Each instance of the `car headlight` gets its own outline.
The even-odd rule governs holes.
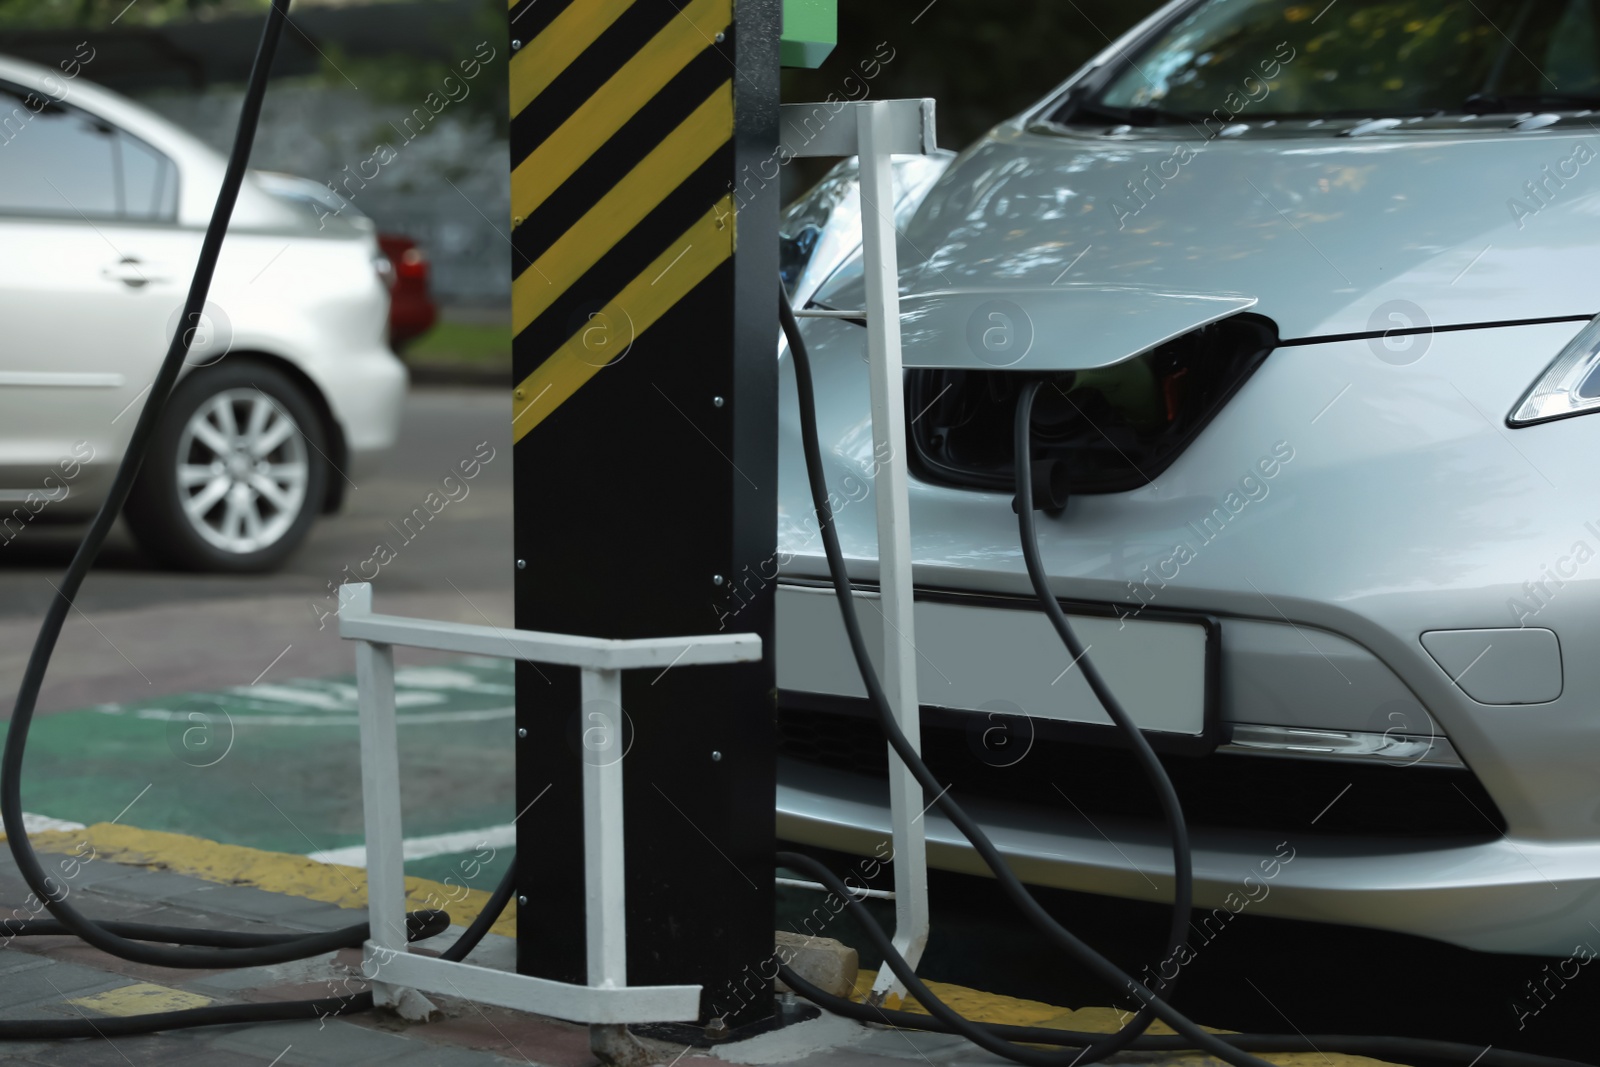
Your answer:
[[[1519,427],[1585,413],[1600,409],[1600,316],[1590,321],[1563,350],[1524,396],[1507,420],[1509,427]]]

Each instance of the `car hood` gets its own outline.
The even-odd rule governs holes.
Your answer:
[[[899,241],[903,297],[952,291],[1027,294],[1023,310],[1054,286],[1079,292],[1068,310],[1045,315],[1056,334],[1064,314],[1078,324],[1075,340],[1096,336],[1099,326],[1126,336],[1131,294],[1149,293],[1151,306],[1173,306],[1172,298],[1255,300],[1252,312],[1272,318],[1284,339],[1376,333],[1386,330],[1593,315],[1600,307],[1594,271],[1600,251],[1600,146],[1593,127],[1460,132],[1436,122],[1361,135],[1263,129],[1205,141],[1187,127],[1118,133],[1045,127],[1000,127],[962,155],[931,190]],[[818,293],[817,302],[840,310],[865,306],[859,260],[838,272]],[[1149,348],[1171,334],[1171,315],[1153,317]],[[1121,326],[1098,322],[1095,307],[1120,308]],[[1113,301],[1085,300],[1081,293],[1098,288],[1123,294]],[[945,344],[968,346],[955,330]],[[908,363],[949,362],[908,356]]]

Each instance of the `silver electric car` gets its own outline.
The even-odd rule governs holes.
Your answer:
[[[1163,7],[1033,107],[986,134],[917,191],[899,249],[922,751],[1029,882],[1156,901],[1171,892],[1171,861],[1155,798],[1038,607],[1023,565],[1012,501],[1014,408],[1021,384],[1045,382],[1031,425],[1033,460],[1059,460],[1068,477],[1066,504],[1037,517],[1050,582],[1107,680],[1164,756],[1194,831],[1198,915],[1218,923],[1239,911],[1389,929],[1488,951],[1569,954],[1600,925],[1600,367],[1600,61],[1600,23],[1594,3],[1184,0]],[[781,837],[868,855],[887,837],[886,751],[843,638],[805,480],[792,372],[785,355],[779,561],[745,583],[777,581]],[[876,551],[865,329],[847,316],[802,320],[816,375],[826,479],[857,595],[874,596]],[[855,219],[826,184],[789,211],[789,279],[815,278],[799,296],[808,308],[865,310],[859,253],[810,263],[807,250],[849,248]],[[953,827],[929,811],[930,862],[949,870],[982,871]]]

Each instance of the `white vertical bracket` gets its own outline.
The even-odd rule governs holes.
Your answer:
[[[919,703],[917,689],[903,374],[891,154],[930,154],[936,150],[933,99],[902,99],[822,105],[791,104],[780,107],[780,127],[800,138],[796,156],[858,156],[872,426],[874,442],[880,601],[885,627],[884,687],[897,722],[914,749],[920,752]],[[895,948],[915,969],[927,944],[929,921],[923,791],[902,762],[890,752],[889,774],[896,912]],[[904,997],[904,987],[887,967],[880,970],[871,995],[875,1004],[894,992]],[[849,313],[797,310],[797,315]]]
[[[624,883],[624,859],[622,758],[624,750],[620,671],[584,669],[581,673],[582,722],[581,732],[588,985],[597,989],[626,987],[626,917]]]
[[[393,645],[360,641],[356,648],[361,773],[367,857],[369,943],[382,952],[407,952],[401,804],[394,688]],[[345,587],[349,598],[341,603],[341,612],[371,613],[372,586],[362,584]],[[370,976],[375,1005],[396,1006],[403,995],[403,989]]]
[[[877,465],[874,477],[880,585],[885,647],[883,684],[897,722],[914,749],[921,750],[917,681],[903,376],[891,153],[896,141],[890,101],[869,101],[856,106],[872,427]],[[922,788],[892,751],[889,762],[896,919],[894,946],[913,969],[918,965],[929,935],[929,921]],[[903,986],[886,966],[874,982],[873,997],[879,1003],[890,993],[905,994]]]

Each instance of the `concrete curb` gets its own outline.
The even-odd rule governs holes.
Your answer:
[[[441,385],[501,389],[509,389],[512,384],[512,370],[509,362],[486,366],[416,363],[406,362],[412,384],[434,386]]]

